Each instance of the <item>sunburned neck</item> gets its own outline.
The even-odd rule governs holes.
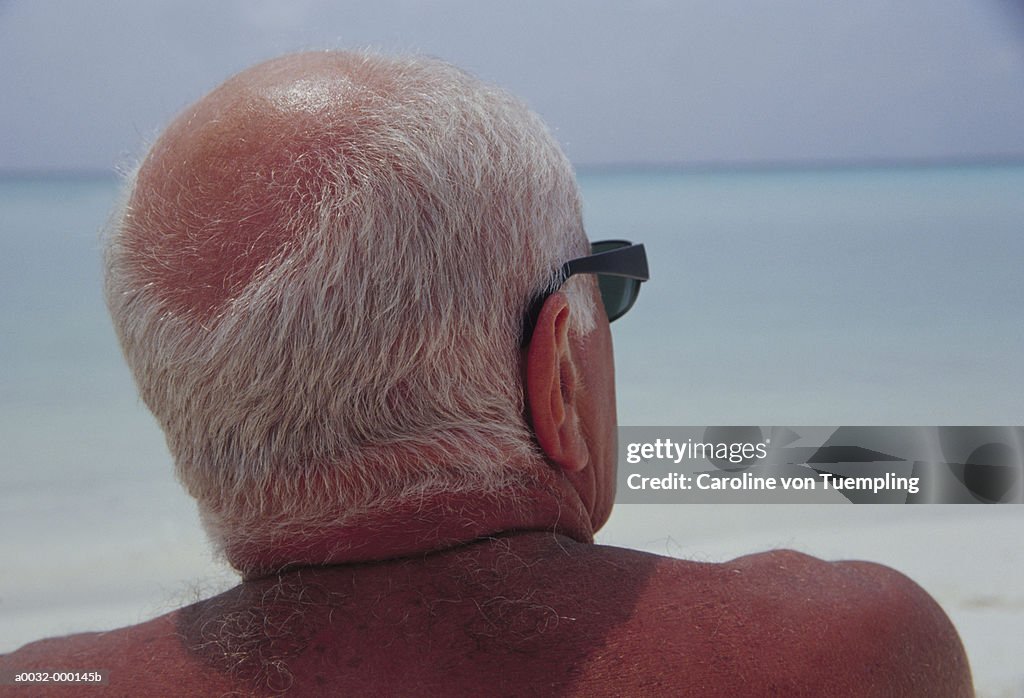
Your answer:
[[[547,532],[563,535],[580,542],[593,542],[593,529],[589,516],[570,485],[562,481],[553,481],[516,496],[487,497],[443,495],[389,508],[386,512],[360,518],[335,528],[323,528],[293,540],[280,540],[271,545],[242,542],[226,549],[227,557],[247,581],[297,568],[375,562],[426,554],[459,547],[481,539],[517,532]]]

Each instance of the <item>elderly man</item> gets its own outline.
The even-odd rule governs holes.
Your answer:
[[[641,247],[619,242],[592,250],[583,231],[578,194],[569,164],[537,118],[513,98],[437,61],[324,52],[289,56],[241,72],[182,114],[158,140],[139,169],[109,240],[107,294],[116,328],[144,399],[165,430],[182,481],[198,502],[205,527],[244,581],[224,594],[130,628],[36,642],[3,659],[3,669],[104,670],[119,694],[474,695],[971,695],[969,670],[957,634],[937,605],[917,586],[892,570],[865,563],[829,563],[782,550],[719,564],[686,562],[591,543],[614,503],[616,419],[609,321],[628,309],[647,270]]]

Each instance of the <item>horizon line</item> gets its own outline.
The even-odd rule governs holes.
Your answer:
[[[646,171],[689,173],[799,171],[894,169],[925,169],[932,168],[1024,166],[1024,154],[1009,154],[994,156],[946,156],[875,158],[822,158],[743,160],[700,160],[673,162],[589,162],[573,163],[577,172],[583,174],[624,173]]]
[[[654,161],[573,162],[573,167],[578,174],[625,174],[637,172],[692,173],[850,170],[869,169],[916,169],[966,167],[1024,166],[1024,153],[994,156],[956,156],[873,158],[830,158],[722,160]],[[0,168],[0,180],[27,179],[119,179],[120,174],[114,165],[109,168],[52,168],[20,167]]]

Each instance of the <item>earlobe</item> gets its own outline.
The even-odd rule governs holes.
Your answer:
[[[526,355],[525,381],[529,415],[539,444],[549,460],[568,472],[579,472],[587,466],[589,459],[587,444],[582,432],[577,408],[578,390],[578,374],[572,345],[569,340],[570,307],[564,294],[556,292],[547,299],[538,317]]]

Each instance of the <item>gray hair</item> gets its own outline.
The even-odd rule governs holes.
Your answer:
[[[290,240],[210,308],[171,303],[155,270],[188,264],[189,249],[173,254],[144,242],[167,227],[131,207],[143,180],[133,177],[123,206],[114,215],[106,240],[106,295],[115,326],[142,397],[164,429],[180,480],[198,501],[204,523],[214,542],[229,549],[240,542],[265,546],[438,492],[487,495],[515,491],[539,456],[525,420],[520,348],[523,317],[531,298],[557,284],[556,269],[566,260],[588,252],[572,168],[538,117],[511,96],[439,61],[344,54],[350,62],[345,101],[332,107],[337,118],[325,121],[330,148],[290,154],[290,166],[245,200],[257,208],[272,200],[293,210]],[[209,225],[230,226],[249,214],[244,207],[225,206],[221,221],[202,221],[191,213],[187,187],[170,203],[175,234],[200,246]],[[592,279],[583,276],[566,283],[574,332],[590,331],[595,310]],[[318,188],[295,184],[314,170]]]

